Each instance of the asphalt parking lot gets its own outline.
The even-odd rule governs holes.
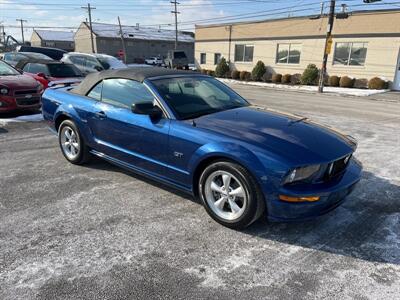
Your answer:
[[[0,299],[237,299],[400,299],[400,101],[379,100],[271,90],[252,86],[234,85],[237,91],[254,103],[293,113],[301,114],[350,134],[360,140],[356,156],[364,163],[363,178],[354,192],[342,206],[322,218],[306,223],[283,224],[260,221],[244,231],[233,231],[219,225],[209,217],[199,203],[181,193],[98,160],[84,166],[75,166],[67,163],[59,151],[56,137],[49,132],[43,122],[0,122]],[[394,100],[400,95],[392,94]]]

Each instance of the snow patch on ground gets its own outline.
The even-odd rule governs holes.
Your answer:
[[[260,82],[252,82],[240,81],[231,79],[217,78],[222,82],[229,84],[240,84],[256,86],[271,88],[280,89],[284,89],[298,91],[304,91],[317,92],[318,90],[318,86],[291,85],[279,84]],[[355,88],[326,87],[324,87],[324,92],[340,94],[341,95],[346,95],[362,97],[369,96],[386,92],[391,91],[387,89],[383,90],[357,89]]]
[[[0,125],[4,125],[11,122],[38,122],[43,120],[43,118],[42,114],[33,114],[35,115],[31,115],[19,116],[14,118],[10,118],[0,119]]]

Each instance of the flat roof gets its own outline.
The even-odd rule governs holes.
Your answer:
[[[194,28],[203,28],[216,27],[233,25],[252,24],[258,23],[275,22],[287,20],[291,20],[312,19],[317,19],[317,17],[321,15],[318,14],[313,14],[311,15],[286,17],[267,19],[251,20],[247,21],[231,22],[215,23],[211,24],[201,25],[196,24]],[[400,13],[400,9],[392,9],[370,10],[360,10],[356,11],[348,12],[349,16],[359,15],[366,14],[373,14],[375,15],[391,13]],[[323,14],[322,17],[327,18],[329,14]]]

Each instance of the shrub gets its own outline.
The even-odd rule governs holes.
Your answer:
[[[368,83],[368,88],[371,89],[384,89],[386,86],[386,84],[384,80],[378,77],[373,77],[375,78],[370,79]]]
[[[265,74],[266,70],[265,64],[261,61],[258,61],[256,65],[253,69],[251,74],[254,81],[259,81],[261,80],[263,75]]]
[[[354,88],[359,88],[364,89],[368,87],[368,79],[364,78],[360,78],[362,79],[355,79],[354,84]]]
[[[282,74],[276,73],[278,74],[273,74],[272,77],[272,82],[275,83],[280,83],[282,79]]]
[[[240,79],[240,72],[236,70],[233,70],[231,73],[231,75],[232,79],[236,79],[236,80]]]
[[[291,82],[291,76],[290,74],[286,74],[282,76],[281,81],[282,83],[287,84]]]
[[[246,71],[241,71],[240,74],[240,80],[250,81],[251,77],[251,73]]]
[[[271,82],[272,78],[272,74],[270,72],[266,71],[263,75],[262,78],[261,78],[263,82]]]
[[[340,77],[339,77],[335,75],[331,76],[330,75],[328,82],[329,85],[333,87],[338,87],[340,82]]]
[[[298,73],[294,74],[293,74],[290,79],[290,83],[296,85],[296,84],[300,84],[301,82],[301,77],[302,75]]]
[[[316,84],[318,78],[319,72],[319,71],[315,64],[309,64],[305,70],[304,71],[301,77],[301,83],[305,85],[312,85]]]
[[[218,77],[225,77],[225,76],[229,71],[229,66],[225,58],[221,58],[220,62],[217,65],[215,71],[215,75]]]
[[[211,76],[215,76],[215,71],[211,70],[207,70],[207,75]]]
[[[347,76],[344,76],[340,78],[339,85],[341,87],[348,88],[352,88],[354,85],[354,79]]]

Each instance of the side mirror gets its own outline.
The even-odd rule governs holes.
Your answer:
[[[93,68],[97,71],[99,71],[99,72],[104,70],[105,69],[100,66],[96,66]]]
[[[154,105],[153,102],[145,101],[147,102],[140,102],[132,105],[132,109],[131,107],[132,112],[136,114],[149,115],[151,119],[158,119],[162,117],[163,113],[161,109],[157,106]]]

